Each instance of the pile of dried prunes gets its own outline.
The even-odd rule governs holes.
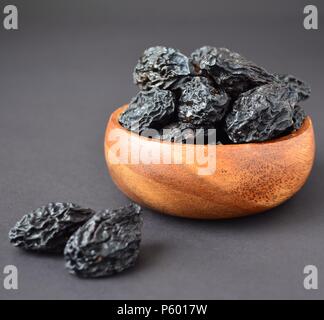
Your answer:
[[[303,123],[306,115],[299,103],[310,96],[310,87],[301,80],[291,75],[277,74],[270,73],[237,53],[225,48],[217,48],[209,46],[202,47],[194,51],[189,58],[177,50],[161,46],[157,46],[146,49],[135,67],[133,75],[135,84],[139,86],[140,90],[136,96],[132,99],[128,107],[119,117],[120,124],[127,129],[142,134],[149,132],[149,137],[166,141],[188,143],[197,143],[198,139],[190,139],[196,131],[204,134],[203,143],[210,143],[223,144],[257,142],[270,140],[287,134],[299,129]],[[216,129],[217,139],[213,141],[208,140],[208,129]]]

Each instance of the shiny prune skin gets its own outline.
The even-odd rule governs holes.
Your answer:
[[[141,238],[141,228],[142,224],[141,209],[139,205],[131,203],[129,205],[115,209],[104,210],[98,212],[85,224],[73,234],[67,243],[64,252],[66,267],[69,272],[83,278],[94,278],[110,276],[134,266],[139,253]]]
[[[149,128],[159,128],[170,122],[174,115],[175,107],[174,96],[171,91],[154,88],[148,91],[140,91],[131,101],[127,109],[120,115],[119,120],[121,125],[129,130],[139,133]]]
[[[311,91],[311,89],[309,85],[302,80],[292,75],[288,74],[276,74],[276,79],[281,82],[282,82],[288,86],[292,91],[296,91],[298,95],[298,100],[301,101],[305,100],[310,97]]]
[[[304,110],[301,106],[298,105],[294,107],[293,113],[293,117],[294,129],[296,130],[300,129],[303,124],[306,117],[306,114]]]
[[[166,126],[160,130],[160,136],[155,138],[159,138],[161,140],[171,142],[189,144],[205,144],[209,142],[207,142],[208,134],[208,129],[201,127],[196,127],[191,124],[178,121],[170,124]]]
[[[230,94],[231,97],[235,98],[240,94],[257,86],[276,81],[275,77],[263,68],[248,60],[239,54],[226,48],[212,48],[200,62],[199,69],[203,72],[207,72],[215,80],[217,84],[224,88],[226,92]]]
[[[174,122],[168,125],[167,125],[160,130],[160,136],[158,137],[160,140],[172,142],[183,143],[189,142],[193,143],[194,141],[194,126],[188,123],[176,122]]]
[[[180,87],[181,93],[178,105],[178,112],[177,116],[180,121],[189,123],[196,127],[212,127],[223,119],[229,105],[230,100],[227,94],[221,89],[217,89],[211,85],[208,79],[203,77],[195,77]]]
[[[174,89],[185,77],[191,73],[189,63],[189,59],[179,51],[172,48],[168,48],[163,46],[157,46],[146,49],[140,58],[133,72],[134,83],[138,85],[141,90],[149,90],[153,88],[168,89]]]
[[[94,212],[93,210],[87,208],[83,208],[78,205],[71,203],[62,203],[50,203],[35,210],[23,216],[21,220],[17,222],[15,226],[10,230],[9,235],[10,242],[15,246],[28,250],[40,252],[57,253],[62,253],[66,243],[70,236],[82,225],[93,216]]]
[[[233,109],[226,117],[225,126],[226,131],[230,139],[235,143],[253,142],[269,140],[280,136],[289,132],[293,129],[293,110],[298,100],[298,93],[290,91],[287,86],[276,83],[271,83],[241,94],[234,104]]]
[[[202,69],[201,71],[200,65],[203,59],[204,59],[210,54],[216,51],[217,50],[215,47],[209,46],[204,46],[200,48],[199,48],[192,52],[189,59],[190,63],[193,67],[195,73],[199,75],[200,74],[202,74]]]

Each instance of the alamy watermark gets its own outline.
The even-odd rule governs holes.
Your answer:
[[[306,265],[303,271],[304,275],[307,275],[304,278],[303,285],[306,290],[317,290],[318,288],[318,268],[314,265]]]
[[[316,290],[319,288],[318,273],[318,268],[314,265],[306,265],[303,270],[304,277],[303,282],[303,286],[305,290]],[[3,270],[3,285],[4,289],[9,290],[18,290],[18,269],[16,266],[12,265],[6,265]]]
[[[6,5],[3,9],[4,18],[3,19],[3,26],[5,30],[18,30],[18,8],[14,5]]]
[[[4,289],[9,290],[17,290],[18,288],[18,270],[16,266],[12,265],[6,265],[3,270],[3,276],[4,274],[3,281],[3,285]]]
[[[314,5],[306,5],[304,8],[303,12],[305,15],[303,22],[303,25],[306,30],[317,30],[318,28],[318,10],[316,6]]]
[[[181,164],[192,166],[196,170],[198,175],[211,175],[215,173],[216,169],[216,129],[203,130],[203,129],[194,130],[188,129],[176,132],[170,129],[164,129],[162,135],[180,139],[177,143],[171,143],[159,138],[160,136],[159,132],[153,129],[145,130],[140,134],[123,130],[118,128],[111,130],[108,136],[109,147],[106,156],[111,164],[143,164],[147,165],[154,164],[160,164],[165,165],[170,164],[174,165]]]
[[[18,30],[18,10],[17,6],[13,5],[6,5],[3,9],[4,18],[3,19],[3,26],[5,30]],[[303,12],[305,16],[303,22],[303,27],[307,30],[317,30],[318,28],[318,10],[316,6],[312,4],[309,4],[304,7]]]
[[[3,9],[3,14],[5,15],[3,21],[3,27],[7,30],[18,30],[18,10],[17,6],[13,5],[6,5]],[[309,4],[304,7],[303,12],[305,16],[303,21],[303,25],[306,30],[317,30],[318,28],[318,10],[316,6],[312,4]]]

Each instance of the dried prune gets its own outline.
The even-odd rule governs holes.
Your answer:
[[[159,138],[162,140],[172,142],[179,142],[177,143],[183,142],[194,143],[194,139],[195,135],[194,126],[188,123],[176,122],[174,122],[168,125],[167,125],[161,129]]]
[[[298,105],[294,107],[293,113],[293,117],[294,129],[297,130],[301,127],[306,117],[306,114],[304,110],[301,106]]]
[[[179,81],[180,81],[186,76],[190,74],[189,59],[179,51],[174,49],[161,46],[157,46],[146,49],[140,58],[134,70],[133,76],[135,84],[139,85],[142,90],[148,90],[152,88],[171,89],[175,87]]]
[[[226,130],[229,137],[234,143],[258,141],[263,141],[272,139],[290,131],[293,129],[293,109],[298,100],[298,94],[289,90],[287,86],[276,83],[267,84],[242,94],[238,97],[233,106],[233,110],[226,116]]]
[[[127,206],[112,210],[105,210],[97,212],[91,219],[73,234],[66,245],[64,252],[66,262],[66,266],[69,272],[81,277],[90,278],[108,276],[126,269],[133,266],[138,256],[141,238],[141,230],[142,220],[140,214],[141,210],[140,206],[132,203]]]
[[[193,144],[214,144],[221,141],[222,137],[217,128],[212,128],[196,127],[189,123],[185,123],[178,121],[179,122],[174,122],[166,126],[160,130],[160,135],[155,136],[154,138],[159,139],[164,141],[180,143]]]
[[[286,84],[292,91],[296,91],[298,93],[299,101],[305,100],[306,99],[310,96],[311,92],[311,90],[310,86],[303,81],[299,79],[292,75],[286,74],[275,74],[276,78],[280,81]]]
[[[258,66],[237,53],[225,48],[213,48],[209,51],[207,50],[206,56],[201,59],[199,66],[200,70],[205,71],[210,75],[211,75],[218,85],[222,86],[232,97],[236,97],[241,93],[260,85],[276,81],[275,76],[269,73],[264,69]]]
[[[15,226],[10,230],[9,235],[10,242],[15,246],[30,250],[42,252],[57,253],[63,252],[66,243],[70,236],[94,214],[93,210],[84,208],[72,203],[50,203],[47,205],[39,208],[23,216],[21,220],[17,222]]]
[[[210,46],[204,46],[202,47],[197,49],[190,55],[190,59],[189,60],[191,64],[194,68],[195,73],[197,74],[201,74],[200,64],[202,60],[206,58],[207,56],[213,52],[217,51],[218,50],[214,47]]]
[[[175,110],[174,96],[171,91],[154,88],[148,91],[140,91],[131,101],[128,108],[119,116],[119,121],[122,126],[132,131],[139,133],[148,128],[158,128],[169,122],[173,117]]]
[[[218,122],[222,120],[227,110],[229,103],[229,98],[225,92],[220,89],[217,89],[211,86],[206,78],[202,77],[195,77],[181,87],[181,94],[178,107],[178,117],[180,121],[190,123],[196,127],[206,126],[209,127],[213,127],[217,121]]]

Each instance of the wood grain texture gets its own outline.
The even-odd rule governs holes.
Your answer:
[[[207,153],[207,146],[185,145],[160,141],[141,137],[121,127],[118,121],[118,117],[127,104],[114,112],[111,116],[107,126],[105,138],[105,151],[106,161],[112,178],[121,191],[125,193],[128,197],[142,205],[163,213],[177,216],[201,219],[217,219],[238,217],[253,214],[267,210],[277,206],[291,197],[303,186],[309,175],[314,161],[315,151],[314,133],[311,119],[308,117],[298,131],[284,137],[267,142],[230,145],[219,145],[209,146],[216,153],[216,171],[208,175],[200,175],[197,171],[201,165],[196,162],[190,164],[184,163],[185,156],[189,150]],[[114,154],[124,151],[127,157],[131,153],[126,146],[132,146],[132,152],[143,152],[144,156],[148,150],[163,157],[171,156],[174,164],[154,163],[140,163],[135,164],[123,163],[114,163]],[[120,150],[116,152],[116,132],[125,144]],[[181,164],[175,164],[174,160],[178,160]]]

